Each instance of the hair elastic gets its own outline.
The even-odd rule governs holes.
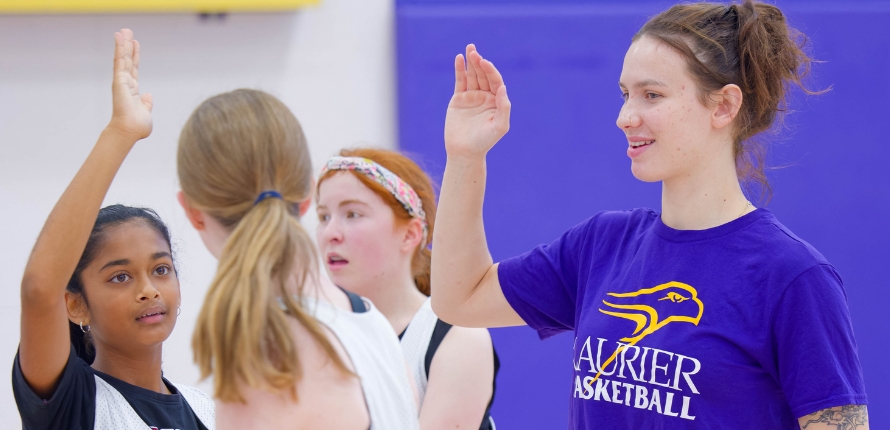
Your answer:
[[[274,198],[283,199],[282,195],[278,192],[273,190],[267,190],[262,192],[261,192],[254,202],[254,206],[264,200],[268,198]]]
[[[327,161],[321,173],[322,177],[327,171],[336,170],[351,170],[362,174],[388,190],[407,212],[410,216],[421,220],[423,227],[423,243],[427,242],[429,228],[420,198],[414,189],[408,183],[386,168],[370,159],[359,157],[346,157],[336,156]]]

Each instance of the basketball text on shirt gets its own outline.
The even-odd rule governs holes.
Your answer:
[[[616,341],[614,349],[610,348],[611,342],[602,338],[596,338],[596,357],[594,361],[590,335],[585,340],[579,350],[577,337],[575,341],[576,359],[573,366],[576,371],[574,397],[589,400],[612,402],[665,415],[691,420],[696,419],[690,412],[691,397],[683,394],[700,394],[691,378],[702,369],[699,359],[655,348],[635,345],[645,337],[663,328],[673,322],[688,322],[697,326],[703,313],[704,306],[694,287],[675,281],[629,293],[608,293],[612,298],[602,301],[607,309],[599,309],[602,314],[631,320],[637,325],[632,332]],[[588,375],[581,375],[584,362]],[[603,361],[604,352],[610,355]],[[631,379],[634,383],[621,381]]]

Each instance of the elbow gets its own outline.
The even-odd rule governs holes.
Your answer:
[[[448,303],[441,297],[431,293],[431,306],[434,313],[438,318],[447,323],[453,325],[461,326],[456,310],[456,306],[453,306]]]
[[[48,283],[39,274],[26,272],[22,278],[20,295],[22,303],[29,303],[45,301],[48,299],[58,295],[58,288],[52,289],[47,287]]]
[[[447,322],[446,317],[448,315],[449,307],[444,304],[442,298],[438,296],[433,292],[431,290],[430,300],[432,309],[435,315],[440,319]]]

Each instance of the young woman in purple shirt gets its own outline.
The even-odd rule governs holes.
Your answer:
[[[495,264],[488,250],[482,219],[487,153],[509,128],[510,105],[503,79],[493,64],[480,56],[473,45],[455,59],[456,87],[446,115],[445,140],[448,157],[441,191],[432,267],[432,308],[445,322],[468,327],[531,326],[544,338],[563,331],[575,331],[570,428],[611,429],[755,428],[762,429],[868,429],[866,395],[841,278],[821,254],[786,228],[767,210],[755,208],[741,189],[745,180],[765,184],[762,149],[752,138],[776,125],[789,86],[801,84],[811,62],[797,43],[803,36],[789,26],[777,7],[749,0],[727,6],[711,3],[677,5],[648,21],[633,38],[618,82],[624,99],[616,124],[626,134],[632,173],[642,181],[662,183],[661,211],[645,209],[597,213],[550,244]]]

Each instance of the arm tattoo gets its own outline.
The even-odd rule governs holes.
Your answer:
[[[847,405],[844,406],[828,408],[800,418],[801,428],[805,429],[812,424],[825,424],[839,430],[854,430],[864,428],[868,425],[868,417],[866,405]]]

